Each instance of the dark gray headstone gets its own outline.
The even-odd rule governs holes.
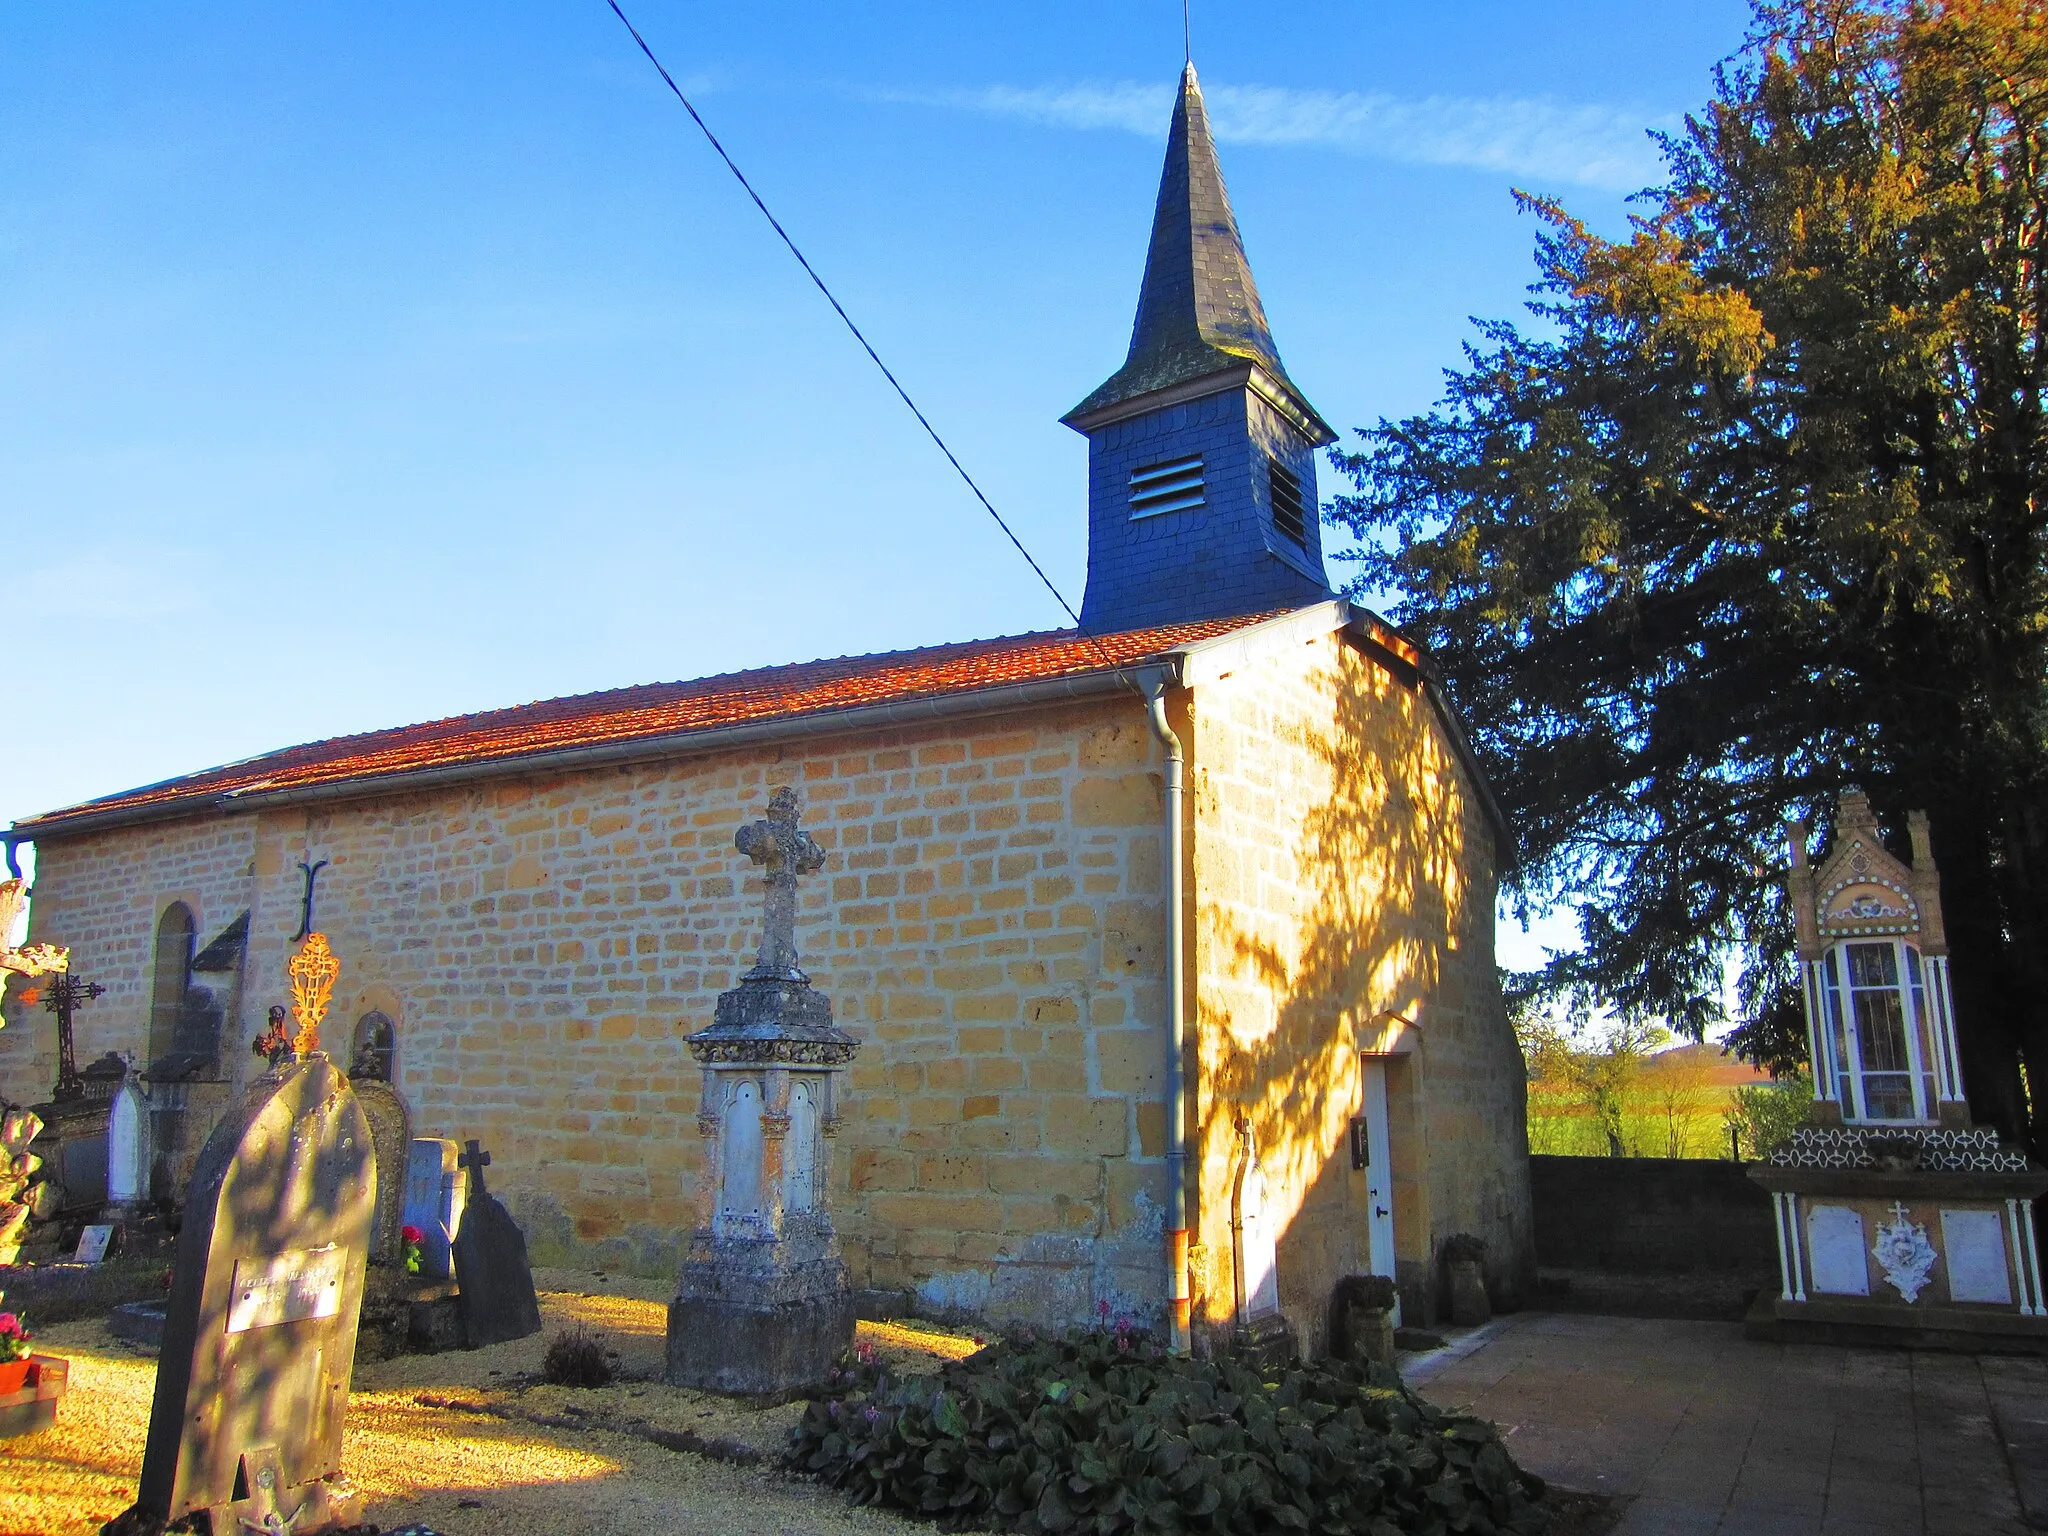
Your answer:
[[[376,1080],[351,1081],[355,1096],[369,1123],[377,1172],[377,1201],[370,1252],[373,1263],[403,1265],[405,1245],[400,1241],[411,1140],[411,1115],[405,1100],[390,1083]]]
[[[136,1508],[170,1521],[206,1509],[215,1531],[261,1528],[274,1515],[299,1535],[357,1522],[356,1496],[340,1471],[341,1441],[376,1191],[370,1127],[343,1074],[318,1053],[282,1066],[249,1087],[216,1127],[200,1154],[188,1189]]]
[[[473,1139],[460,1161],[469,1175],[465,1203],[453,1246],[453,1261],[467,1347],[477,1348],[527,1337],[540,1332],[542,1325],[523,1232],[502,1205],[485,1187],[483,1169],[491,1160]]]

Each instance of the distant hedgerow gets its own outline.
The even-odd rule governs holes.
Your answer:
[[[1027,1334],[992,1345],[932,1376],[896,1376],[867,1355],[843,1364],[824,1395],[812,1401],[792,1435],[791,1464],[851,1493],[856,1503],[885,1505],[936,1520],[950,1531],[974,1527],[1074,1536],[1226,1536],[1265,1531],[1317,1532],[1327,1536],[1404,1536],[1455,1532],[1483,1536],[1535,1536],[1548,1528],[1540,1480],[1517,1469],[1489,1424],[1436,1408],[1408,1390],[1392,1372],[1334,1361],[1266,1368],[1230,1354],[1206,1360],[1170,1357],[1142,1332],[1119,1328],[1044,1339]]]

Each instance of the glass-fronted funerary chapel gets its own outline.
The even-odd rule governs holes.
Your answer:
[[[263,1062],[251,1053],[310,913],[341,959],[329,1043],[343,1065],[398,1085],[418,1135],[481,1137],[538,1258],[673,1273],[696,1218],[699,1071],[682,1046],[751,962],[761,887],[733,836],[787,786],[825,860],[797,889],[802,963],[861,1047],[833,1102],[829,1197],[856,1286],[907,1293],[920,1311],[1063,1323],[1115,1312],[1210,1330],[1281,1315],[1313,1346],[1340,1276],[1392,1274],[1411,1320],[1436,1312],[1446,1238],[1476,1234],[1497,1292],[1530,1286],[1533,1262],[1522,1064],[1495,977],[1492,924],[1505,829],[1423,655],[1392,627],[1329,591],[1319,535],[1315,453],[1333,435],[1281,365],[1242,246],[1191,67],[1176,104],[1128,360],[1064,419],[1089,440],[1084,628],[630,687],[301,746],[23,820],[38,853],[33,926],[107,992],[77,1019],[79,1057],[132,1056],[154,1194],[175,1199],[212,1122]],[[47,1098],[57,1056],[43,1015],[16,1008],[0,1038],[0,1092],[25,1103]]]

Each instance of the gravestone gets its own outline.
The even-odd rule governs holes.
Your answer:
[[[316,1051],[252,1083],[217,1126],[200,1154],[186,1198],[136,1506],[130,1517],[175,1520],[204,1509],[215,1533],[288,1529],[298,1536],[359,1522],[358,1496],[340,1470],[341,1441],[375,1198],[375,1168],[368,1123],[342,1073]]]
[[[407,1160],[405,1194],[401,1214],[401,1227],[412,1226],[421,1233],[420,1275],[424,1279],[448,1280],[453,1276],[452,1239],[462,1220],[464,1192],[456,1141],[439,1138],[413,1138]]]
[[[382,1080],[351,1080],[351,1088],[369,1124],[378,1180],[378,1197],[370,1251],[371,1262],[403,1267],[404,1245],[401,1239],[411,1149],[410,1112],[405,1100],[391,1084]]]
[[[453,1245],[455,1275],[467,1347],[477,1348],[538,1334],[542,1325],[523,1233],[502,1205],[485,1187],[483,1169],[492,1161],[476,1140],[469,1140],[460,1162],[468,1176],[463,1212]]]
[[[74,1262],[86,1264],[98,1264],[106,1258],[115,1229],[112,1224],[89,1224],[82,1228],[75,1251],[72,1256]]]
[[[109,1118],[106,1172],[108,1200],[117,1207],[131,1209],[144,1203],[149,1197],[151,1163],[149,1104],[141,1083],[131,1068],[114,1093]]]

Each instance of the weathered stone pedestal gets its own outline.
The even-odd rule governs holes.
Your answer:
[[[853,1037],[833,1026],[831,1004],[797,967],[792,933],[795,876],[821,868],[824,855],[807,835],[797,832],[795,796],[785,788],[773,797],[769,819],[741,830],[738,847],[768,867],[767,930],[760,961],[738,987],[719,996],[713,1025],[686,1042],[705,1072],[698,1127],[706,1145],[696,1224],[668,1318],[667,1379],[671,1384],[760,1397],[789,1396],[822,1382],[852,1339],[855,1319],[848,1275],[825,1205],[827,1152],[837,1128],[835,1077],[858,1049]]]
[[[833,1099],[834,1071],[851,1059],[857,1045],[831,1023],[830,1003],[798,973],[793,978],[752,975],[718,1000],[716,1023],[687,1042],[705,1070],[699,1130],[706,1144],[697,1220],[668,1317],[667,1377],[670,1383],[760,1397],[796,1392],[822,1381],[854,1335],[854,1308],[848,1275],[824,1202],[828,1144],[838,1126]]]

